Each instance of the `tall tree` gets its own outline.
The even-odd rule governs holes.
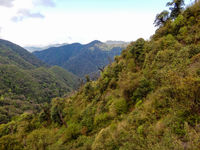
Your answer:
[[[185,6],[184,0],[172,0],[172,2],[168,2],[166,6],[167,6],[171,7],[169,9],[171,10],[170,17],[171,19],[175,19],[181,12],[183,9],[184,4]]]
[[[163,11],[159,14],[158,13],[154,22],[155,26],[160,26],[164,25],[169,18],[169,12],[165,10]]]

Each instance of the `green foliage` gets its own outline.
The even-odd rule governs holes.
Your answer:
[[[128,106],[126,100],[122,98],[116,99],[118,98],[114,99],[113,100],[113,107],[115,112],[119,115],[127,112]]]
[[[169,8],[171,10],[170,17],[170,18],[174,19],[180,14],[183,9],[183,7],[185,4],[184,5],[184,0],[172,0],[172,2],[168,2],[167,5],[168,6],[173,6]]]
[[[165,25],[166,22],[169,18],[169,12],[165,10],[163,11],[159,14],[158,13],[154,22],[155,26],[161,26]]]
[[[64,136],[62,140],[64,141],[62,142],[68,142],[72,140],[76,140],[79,136],[81,133],[81,129],[80,124],[72,123],[68,125],[68,127],[64,132]]]
[[[20,68],[27,69],[32,69],[36,67],[40,67],[41,66],[45,67],[48,65],[46,65],[31,54],[27,51],[21,47],[15,44],[5,40],[0,39],[0,60],[1,64],[14,64],[20,67]]]
[[[200,2],[198,2],[188,8],[174,19],[169,20],[157,30],[151,40],[147,41],[140,39],[130,44],[122,53],[122,55],[117,57],[115,62],[106,67],[97,81],[89,81],[75,93],[70,96],[63,98],[54,98],[50,104],[42,105],[42,111],[39,113],[26,113],[18,117],[13,118],[12,122],[0,125],[0,149],[47,149],[51,150],[58,149],[75,149],[80,150],[84,149],[101,150],[109,150],[122,149],[130,150],[135,149],[144,150],[149,149],[154,150],[187,149],[192,150],[200,149],[200,116],[200,70],[200,54],[199,47],[200,41],[199,34],[200,32],[198,19],[200,15]],[[0,95],[0,105],[11,104],[17,107],[22,105],[19,103],[12,103],[7,100],[7,96],[12,94],[14,90],[19,91],[20,85],[15,88],[8,88],[6,94]],[[7,108],[1,108],[0,113],[6,116]],[[5,80],[6,85],[16,85],[9,81]],[[3,87],[0,92],[4,93]]]
[[[95,89],[93,87],[91,82],[87,82],[89,83],[86,83],[84,89],[84,93],[87,97],[87,101],[88,100],[90,101],[94,99],[95,95],[94,91]]]
[[[100,126],[105,126],[111,118],[111,116],[107,113],[104,113],[96,115],[94,121],[94,125],[98,126],[102,127]]]
[[[70,44],[63,46],[50,48],[42,51],[34,52],[33,54],[40,59],[50,65],[57,65],[69,71],[78,76],[83,78],[86,74],[87,75],[93,76],[93,73],[98,72],[99,68],[103,68],[105,66],[109,64],[113,61],[115,56],[120,55],[122,49],[126,48],[127,44],[109,44],[103,43],[99,41],[94,41],[90,43],[85,45],[82,45],[78,43]]]
[[[29,134],[27,138],[27,142],[26,149],[31,149],[35,150],[42,149],[44,150],[48,148],[53,142],[55,140],[53,134],[54,134],[52,130],[49,130],[44,128],[42,129],[35,130]]]
[[[144,62],[144,58],[145,58],[144,52],[145,40],[141,38],[136,41],[137,42],[132,43],[132,48],[131,46],[130,52],[133,56],[135,58],[135,62],[139,64],[140,65]]]
[[[92,131],[92,130],[94,126],[93,123],[94,125],[94,116],[95,108],[89,107],[85,109],[81,114],[80,118],[81,122],[80,121],[81,125],[81,126],[86,127],[87,131],[88,132]]]
[[[146,97],[148,93],[152,91],[152,86],[150,82],[146,79],[142,79],[140,82],[139,87],[134,91],[132,96],[131,99],[135,102],[136,102]]]
[[[38,112],[40,108],[39,104],[47,102],[49,103],[52,98],[59,96],[63,96],[68,93],[77,88],[78,84],[78,78],[72,74],[58,67],[52,66],[54,67],[49,67],[24,49],[8,41],[0,40],[0,98],[0,124],[8,122],[11,118],[23,113],[25,111],[34,113]]]
[[[18,139],[18,138],[12,135],[7,135],[3,137],[0,139],[0,149],[3,150],[21,150],[23,147],[19,140]]]
[[[63,119],[64,119],[63,116],[63,111],[62,113],[64,106],[64,100],[60,98],[61,99],[56,99],[56,98],[52,100],[51,105],[52,103],[51,111],[50,116],[51,114],[51,119],[54,120],[52,121],[61,125],[64,124]]]

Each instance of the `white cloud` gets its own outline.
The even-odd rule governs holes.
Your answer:
[[[44,6],[47,7],[55,7],[55,3],[51,0],[33,0],[33,4],[37,6],[38,5]]]
[[[135,40],[140,37],[148,39],[150,35],[154,32],[153,20],[155,16],[154,14],[150,14],[135,12],[115,12],[111,13],[75,13],[61,13],[45,14],[45,19],[27,19],[22,22],[17,23],[14,27],[11,23],[4,31],[4,37],[16,43],[23,45],[45,45],[57,43],[65,43],[78,42],[87,43],[95,39],[103,41],[110,40],[119,40],[128,41]]]
[[[35,13],[30,12],[30,10],[26,9],[22,9],[18,11],[16,16],[12,17],[11,20],[15,22],[23,21],[24,19],[29,18],[44,18],[44,16],[40,13],[39,12]]]
[[[117,40],[128,41],[135,40],[140,37],[147,39],[152,35],[155,29],[153,25],[153,21],[155,17],[155,14],[147,12],[136,12],[138,11],[122,12],[118,11],[114,12],[81,12],[83,11],[75,12],[57,10],[51,11],[51,8],[47,8],[43,6],[54,6],[50,3],[54,1],[36,0],[15,0],[12,8],[4,7],[0,8],[0,16],[1,20],[0,25],[2,28],[1,37],[21,45],[23,46],[28,45],[45,45],[59,43],[69,43],[76,42],[87,43],[95,39],[103,41],[112,40]],[[37,19],[42,18],[44,19]]]
[[[13,1],[15,0],[0,0],[0,6],[11,7],[13,6]]]

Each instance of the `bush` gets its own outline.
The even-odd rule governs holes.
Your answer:
[[[93,126],[94,120],[95,108],[91,107],[88,107],[88,109],[87,107],[81,115],[80,118],[81,122],[81,126],[84,127],[88,128],[87,129],[87,132],[93,131],[92,130],[94,126],[94,124]]]
[[[191,58],[196,55],[200,53],[200,45],[195,45],[193,44],[189,46],[189,58]]]
[[[55,141],[55,135],[53,131],[54,130],[51,130],[43,128],[44,129],[41,129],[35,130],[28,135],[27,139],[27,143],[26,148],[29,149],[35,150],[42,149],[48,149],[49,145],[53,144],[53,141]]]
[[[63,123],[63,118],[64,120],[63,115],[63,110],[65,105],[64,104],[64,99],[60,98],[57,98],[53,99],[51,103],[52,105],[50,112],[51,111],[50,113],[52,121],[59,124],[60,125],[64,124]]]
[[[126,100],[123,98],[117,98],[119,99],[114,99],[113,101],[113,105],[115,112],[119,115],[125,113],[127,113],[128,107]]]
[[[135,61],[136,61],[138,65],[142,65],[142,64],[144,61],[144,53],[145,49],[144,51],[145,44],[145,40],[141,38],[136,41],[137,42],[132,43],[132,47],[130,49],[130,53],[132,54],[135,59]]]
[[[94,125],[99,126],[105,126],[107,123],[111,118],[111,116],[107,113],[101,113],[103,114],[96,115],[94,121]]]
[[[3,150],[22,150],[23,148],[23,147],[18,138],[13,135],[8,135],[6,136],[5,136],[1,138],[0,139],[0,149]]]
[[[148,93],[152,91],[153,89],[151,84],[150,81],[144,78],[140,81],[139,86],[135,91],[134,91],[132,96],[131,98],[133,101],[135,103],[140,100],[146,97]]]
[[[63,141],[64,142],[69,142],[69,141],[77,139],[79,136],[80,134],[81,136],[81,128],[80,124],[74,123],[70,123],[64,132]]]

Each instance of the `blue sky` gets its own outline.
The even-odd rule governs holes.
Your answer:
[[[100,41],[112,40],[133,41],[141,37],[147,39],[154,33],[156,29],[153,24],[156,14],[168,8],[164,5],[171,0],[0,0],[0,15],[1,19],[0,26],[0,38],[3,38],[24,46],[44,46],[49,44],[62,43],[72,43],[74,42],[87,43],[93,40],[102,40]],[[186,5],[190,3],[190,0],[185,0]]]
[[[76,9],[76,10],[80,9],[80,11],[87,9],[94,10],[98,9],[99,10],[107,10],[111,11],[116,10],[124,10],[126,9],[131,10],[135,9],[140,10],[147,10],[145,9],[152,11],[152,8],[156,9],[163,8],[164,8],[167,2],[169,2],[169,0],[130,0],[61,0],[56,2],[60,8],[66,9]],[[188,1],[185,2],[188,3]]]
[[[58,8],[67,11],[144,11],[157,12],[160,10],[167,9],[165,6],[168,1],[169,3],[169,0],[61,0],[56,2]],[[191,0],[185,0],[186,5],[187,4],[190,3]]]

